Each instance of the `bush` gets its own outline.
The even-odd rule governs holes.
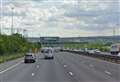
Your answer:
[[[8,53],[19,53],[28,51],[30,48],[34,48],[37,47],[38,49],[38,44],[34,44],[27,42],[25,38],[24,38],[19,34],[14,34],[10,36],[2,35],[0,35],[0,55]]]

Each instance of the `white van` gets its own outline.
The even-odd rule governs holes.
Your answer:
[[[41,50],[42,54],[43,54],[45,59],[54,59],[53,53],[53,49],[51,48],[45,48]]]
[[[111,51],[110,49],[111,54],[116,55],[119,53],[120,53],[120,44],[112,44],[111,47]]]

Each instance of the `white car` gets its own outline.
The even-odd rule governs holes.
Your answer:
[[[45,48],[47,49],[42,49],[42,53],[43,53],[45,59],[54,59],[53,53],[53,49],[49,48]]]
[[[95,50],[88,50],[88,53],[92,54],[96,54],[94,53],[98,54],[102,52],[97,49],[93,49]]]
[[[119,52],[117,56],[120,56],[120,52]]]
[[[88,53],[90,54],[94,54],[96,52],[93,50],[89,50]]]
[[[97,53],[101,53],[101,51],[97,49],[93,52]]]
[[[36,57],[35,54],[31,53],[27,53],[25,54],[24,63],[34,63],[36,61]]]

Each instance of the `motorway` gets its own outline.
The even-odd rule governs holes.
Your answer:
[[[18,59],[13,61],[7,62],[3,64],[0,65],[0,82],[120,82],[120,64],[117,64],[109,62],[106,61],[93,58],[80,55],[66,52],[59,52],[54,54],[55,58],[52,60],[45,60],[43,55],[41,54],[40,53],[37,57],[37,61],[35,63],[29,64],[24,64],[23,62],[23,58]]]

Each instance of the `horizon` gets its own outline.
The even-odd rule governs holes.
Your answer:
[[[69,37],[65,37],[53,36],[46,36],[34,37],[25,37],[28,38],[34,38],[47,37],[53,37],[66,38],[85,38],[98,37],[120,37],[120,35],[116,35],[114,36],[81,36],[71,37],[73,36]]]

